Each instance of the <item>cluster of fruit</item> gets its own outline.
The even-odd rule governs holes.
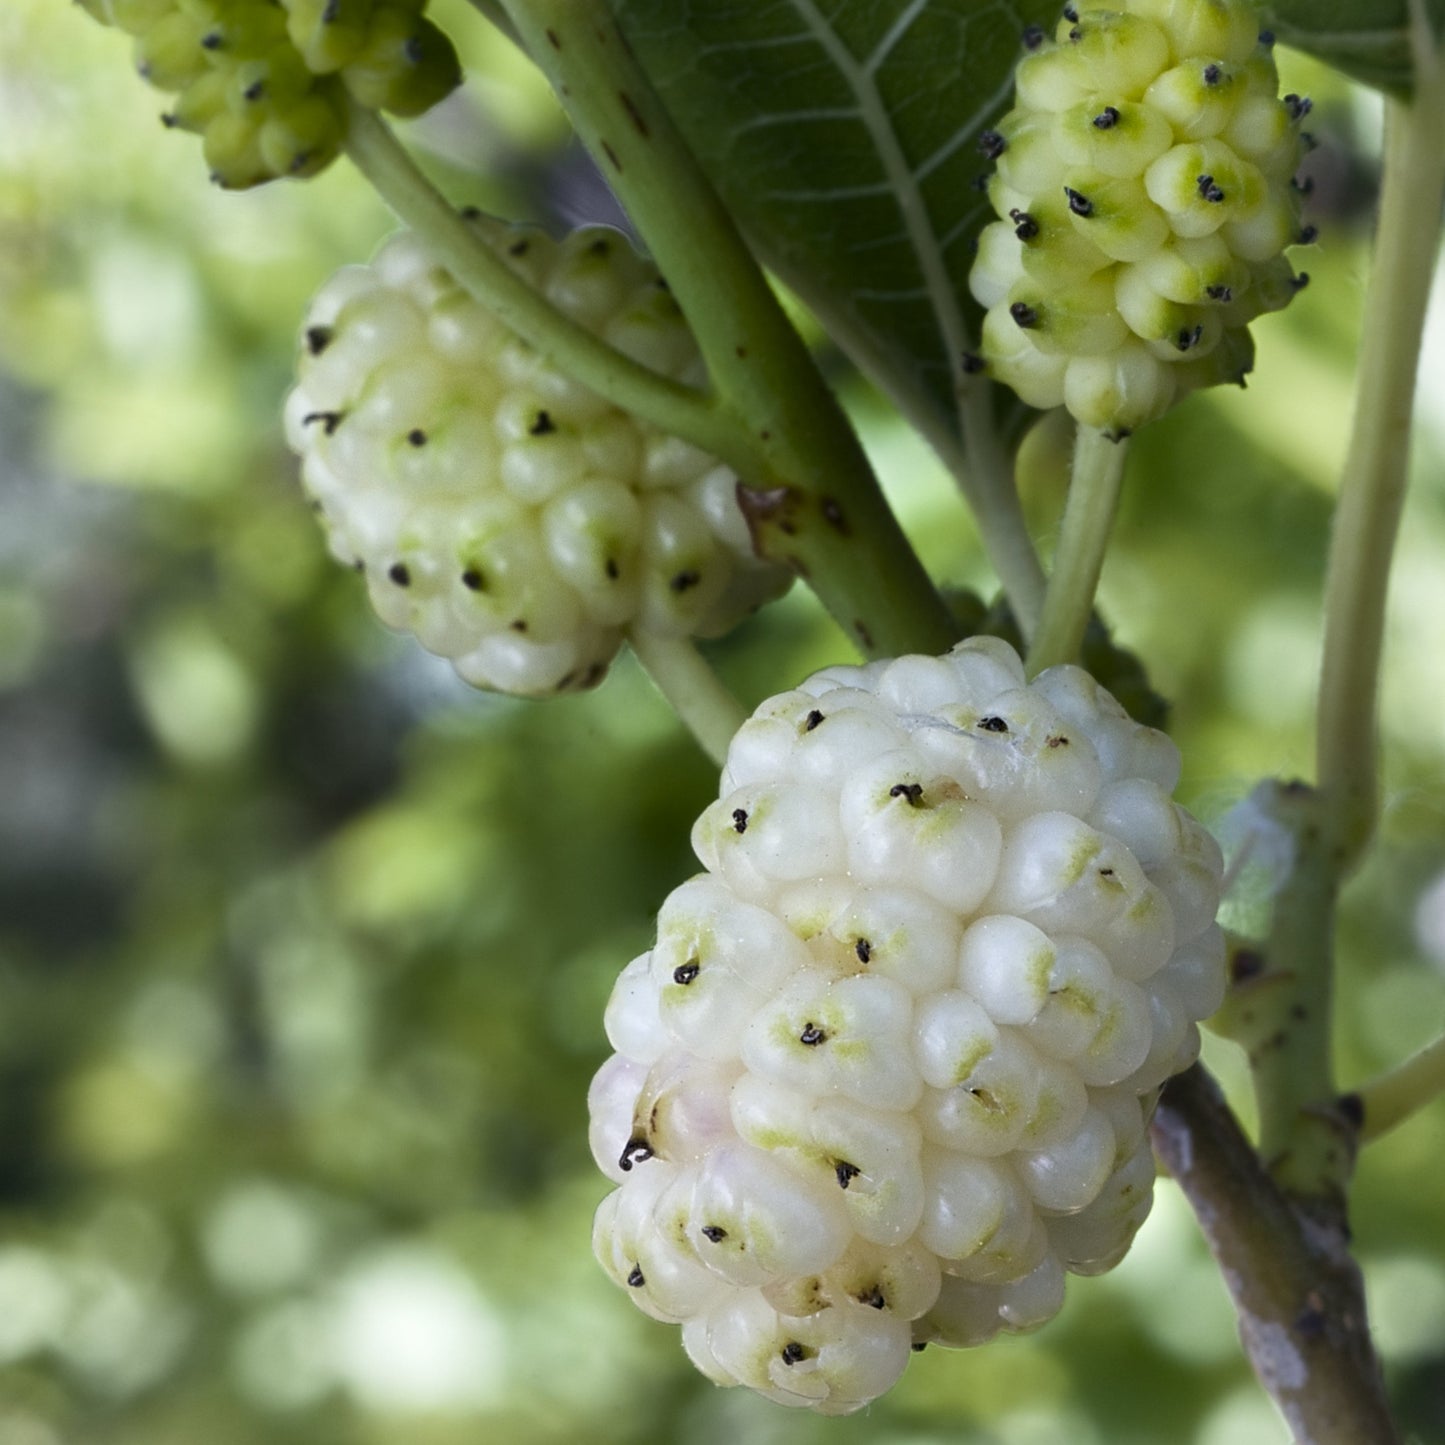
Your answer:
[[[610,405],[538,354],[463,290],[412,235],[389,240],[370,266],[345,267],[314,299],[303,330],[298,384],[287,403],[288,436],[303,459],[303,478],[339,559],[364,571],[375,610],[389,625],[412,632],[474,685],[529,697],[585,688],[599,682],[627,634],[716,635],[787,588],[792,574],[755,557],[731,472],[703,453]],[[479,216],[470,221],[477,235],[562,312],[638,362],[687,384],[706,377],[692,334],[655,268],[615,230],[586,226],[557,243],[535,228],[509,227]]]
[[[617,1188],[598,1209],[593,1245],[605,1269],[650,1316],[682,1324],[685,1348],[708,1377],[832,1415],[859,1409],[896,1381],[913,1349],[932,1342],[959,1347],[1042,1324],[1062,1306],[1065,1273],[1101,1273],[1121,1259],[1151,1204],[1154,1167],[1145,1128],[1160,1085],[1197,1056],[1198,1021],[1218,1009],[1224,990],[1224,940],[1215,922],[1223,863],[1209,833],[1171,799],[1180,759],[1165,735],[1136,722],[1080,668],[1056,667],[1027,684],[1018,655],[1000,639],[972,638],[949,654],[829,669],[761,707],[733,740],[717,801],[698,820],[692,843],[707,872],[679,887],[661,910],[656,945],[620,975],[605,1017],[615,1055],[598,1071],[591,1094],[593,1152]]]
[[[199,133],[211,175],[222,187],[246,188],[280,176],[310,176],[325,168],[338,155],[344,138],[346,93],[363,106],[409,117],[427,110],[460,83],[460,66],[450,41],[422,12],[426,0],[80,0],[94,18],[134,36],[136,68],[149,83],[177,98],[164,119],[167,125]]]
[[[980,143],[997,165],[988,193],[998,219],[982,230],[970,288],[986,310],[980,361],[1036,408],[1064,405],[1081,422],[1120,435],[1162,414],[1176,398],[1197,387],[1242,379],[1253,364],[1252,319],[1287,304],[1303,282],[1282,253],[1314,239],[1314,228],[1302,225],[1296,173],[1305,143],[1299,126],[1310,104],[1296,95],[1281,97],[1272,44],[1249,6],[1230,0],[1130,0],[1118,9],[1067,7],[1054,39],[1033,31],[1016,71],[1016,106]]]

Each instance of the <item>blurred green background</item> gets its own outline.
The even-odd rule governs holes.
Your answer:
[[[329,562],[279,432],[295,331],[308,295],[341,263],[366,257],[391,223],[344,164],[315,181],[233,196],[209,188],[194,139],[161,131],[162,98],[131,76],[125,40],[56,0],[6,0],[0,8],[0,1441],[5,1445],[401,1445],[827,1441],[911,1445],[1275,1445],[1287,1436],[1240,1361],[1227,1299],[1177,1192],[1167,1183],[1130,1258],[1111,1278],[1073,1283],[1064,1315],[1040,1335],[969,1353],[926,1352],[887,1399],[849,1421],[806,1418],[696,1378],[670,1330],[636,1313],[590,1260],[589,1214],[604,1190],[585,1148],[585,1086],[606,1051],[600,1012],[617,970],[648,945],[654,908],[693,867],[686,836],[716,779],[627,660],[594,695],[526,706],[470,692],[440,663],[374,622],[357,579]],[[1308,773],[1322,550],[1350,406],[1379,106],[1294,56],[1285,79],[1317,97],[1314,284],[1288,312],[1259,324],[1260,367],[1247,392],[1202,396],[1140,437],[1103,608],[1173,703],[1187,801],[1216,822],[1264,775]],[[1381,846],[1347,897],[1339,1035],[1341,1082],[1350,1086],[1430,1039],[1445,1019],[1445,310],[1431,319],[1415,484],[1393,595],[1386,708],[1388,799]],[[1438,1104],[1362,1159],[1355,1218],[1381,1345],[1406,1428],[1423,1445],[1445,1443],[1445,1108]],[[614,214],[542,87],[464,4],[435,3],[470,67],[466,89],[408,133],[458,199],[554,224]],[[952,583],[990,586],[976,540],[948,482],[837,358],[825,355],[934,574]],[[801,592],[712,652],[751,703],[848,650]],[[1028,502],[1047,541],[1060,503],[1057,436],[1030,444]],[[1239,1057],[1214,1043],[1209,1056],[1249,1111]],[[1246,924],[1260,901],[1246,891],[1230,905]]]

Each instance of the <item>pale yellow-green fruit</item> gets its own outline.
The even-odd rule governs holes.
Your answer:
[[[476,687],[539,697],[596,685],[628,635],[717,636],[787,587],[791,574],[754,556],[732,473],[712,458],[607,403],[544,359],[462,290],[417,238],[405,232],[388,242],[370,265],[345,267],[315,297],[304,326],[297,384],[286,406],[288,438],[302,458],[302,477],[337,558],[363,572],[374,609],[389,626],[410,632]],[[476,217],[476,233],[561,311],[643,365],[686,384],[700,384],[705,375],[694,339],[654,267],[614,230],[590,226],[556,243],[541,232]]]
[[[987,194],[999,219],[983,229],[969,284],[986,312],[980,353],[989,373],[1038,408],[1065,406],[1080,421],[1120,436],[1149,421],[1197,386],[1242,380],[1254,357],[1247,327],[1257,316],[1285,305],[1302,283],[1283,256],[1288,247],[1313,240],[1313,228],[1302,227],[1295,172],[1305,147],[1299,126],[1309,103],[1280,95],[1271,45],[1245,0],[1122,0],[1113,8],[1070,6],[1052,38],[1041,38],[1017,66],[1015,107],[982,142],[997,164]]]
[[[198,133],[214,181],[235,190],[283,176],[305,177],[324,169],[341,151],[347,90],[364,106],[413,117],[431,107],[460,82],[460,65],[448,38],[422,15],[423,0],[81,0],[93,18],[133,35],[136,69],[150,84],[176,97],[165,124]]]
[[[1225,991],[1224,937],[1215,923],[1223,861],[1210,835],[1171,799],[1180,759],[1166,736],[1136,722],[1079,667],[1054,667],[1029,682],[1017,653],[997,638],[974,637],[943,657],[914,656],[826,670],[762,704],[732,739],[718,793],[692,831],[703,873],[677,887],[660,910],[656,943],[620,973],[603,1020],[613,1049],[589,1090],[590,1146],[614,1189],[597,1209],[592,1246],[604,1270],[641,1312],[681,1327],[684,1349],[707,1378],[829,1416],[858,1412],[897,1381],[917,1345],[965,1347],[1043,1326],[1062,1308],[1067,1274],[1100,1274],[1118,1263],[1150,1208],[1154,1170],[1146,1126],[1161,1084],[1195,1058],[1199,1020],[1216,1011]],[[1098,363],[1132,386],[1127,345]]]

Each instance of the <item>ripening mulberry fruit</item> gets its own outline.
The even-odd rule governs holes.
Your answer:
[[[411,632],[475,686],[533,696],[589,687],[600,680],[627,633],[716,636],[788,587],[789,572],[755,558],[731,473],[708,456],[607,403],[544,359],[468,295],[413,236],[403,232],[385,244],[371,265],[344,267],[314,299],[303,329],[298,384],[287,402],[288,439],[303,459],[303,478],[338,558],[364,571],[374,608],[388,625]],[[633,359],[680,381],[699,384],[706,375],[693,336],[657,272],[620,234],[605,227],[584,227],[557,244],[540,231],[476,217],[470,222],[513,268],[562,311]]]
[[[598,1071],[590,1095],[592,1152],[616,1188],[597,1210],[593,1246],[604,1268],[646,1314],[682,1325],[685,1349],[708,1377],[832,1415],[858,1410],[897,1380],[913,1346],[973,1344],[1043,1324],[1062,1307],[1065,1273],[1096,1274],[1118,1263],[1151,1205],[1154,1171],[1145,1127],[1162,1082],[1196,1058],[1199,1020],[1217,1010],[1225,990],[1220,851],[1206,830],[1171,799],[1180,759],[1165,735],[1137,723],[1081,669],[1060,665],[1027,684],[1017,653],[997,638],[973,638],[942,658],[917,656],[825,671],[760,707],[734,738],[717,800],[696,823],[692,843],[707,871],[680,886],[661,908],[655,945],[620,974],[604,1019],[615,1053]]]
[[[249,187],[280,176],[308,177],[325,168],[339,154],[344,132],[344,97],[348,89],[362,105],[412,117],[431,107],[460,82],[460,65],[448,38],[421,14],[425,0],[80,0],[92,16],[135,37],[136,68],[154,87],[177,96],[172,110],[163,117],[166,125],[199,133],[213,178],[228,189]]]
[[[1283,254],[1288,246],[1313,240],[1313,228],[1302,227],[1295,174],[1305,145],[1299,125],[1310,104],[1294,94],[1281,99],[1271,39],[1244,0],[1120,0],[1115,9],[1068,6],[1053,41],[1038,35],[1017,68],[1015,107],[980,143],[997,165],[988,193],[998,219],[983,229],[970,282],[974,296],[986,309],[981,352],[991,374],[1039,409],[1063,405],[1081,422],[1119,435],[1157,416],[1192,388],[1242,379],[1252,365],[1251,320],[1285,305],[1303,283]]]

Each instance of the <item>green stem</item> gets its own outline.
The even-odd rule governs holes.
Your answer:
[[[1442,1036],[1395,1068],[1363,1086],[1352,1097],[1361,1114],[1360,1135],[1362,1142],[1371,1142],[1394,1128],[1445,1094],[1445,1036]]]
[[[1076,662],[1089,621],[1120,494],[1127,454],[1128,439],[1111,440],[1101,429],[1080,425],[1077,430],[1072,474],[1053,571],[1044,598],[1042,614],[1028,654],[1028,669],[1031,676],[1057,663]]]
[[[643,631],[629,633],[629,644],[653,682],[701,746],[720,767],[725,763],[729,743],[748,715],[747,710],[737,701],[688,637],[667,637]]]
[[[1265,784],[1257,804],[1289,840],[1290,868],[1276,895],[1269,934],[1263,949],[1264,971],[1247,986],[1253,998],[1250,1034],[1244,1041],[1249,1053],[1260,1116],[1260,1153],[1272,1174],[1291,1197],[1319,1202],[1342,1212],[1355,1152],[1355,1127],[1347,1111],[1339,1107],[1332,1066],[1332,1018],[1335,915],[1339,882],[1333,863],[1335,852],[1330,799],[1304,784]]]
[[[1360,379],[1354,425],[1334,523],[1326,586],[1324,659],[1318,707],[1318,777],[1336,812],[1342,870],[1354,866],[1374,830],[1378,808],[1378,686],[1388,578],[1405,495],[1414,392],[1427,301],[1437,253],[1441,208],[1445,193],[1445,67],[1418,9],[1416,15],[1417,84],[1411,101],[1387,98],[1384,174],[1377,239],[1365,305],[1366,326],[1358,366]]]
[[[760,554],[794,566],[845,629],[870,654],[945,650],[956,635],[949,615],[883,498],[858,439],[717,195],[685,145],[602,0],[501,0],[529,52],[550,80],[582,138],[642,234],[694,330],[723,407],[742,419],[754,454],[738,470],[740,494]]]
[[[739,448],[739,429],[715,400],[633,361],[557,310],[499,258],[424,175],[378,114],[349,102],[347,144],[349,156],[391,209],[417,234],[457,281],[501,320],[548,359],[607,400],[735,465],[753,455],[750,447]]]

